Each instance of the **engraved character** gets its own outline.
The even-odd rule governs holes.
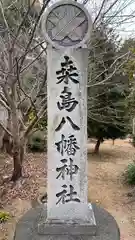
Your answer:
[[[64,91],[63,89],[61,96],[60,94],[60,97],[62,99],[61,103],[59,102],[57,102],[57,105],[60,111],[61,110],[65,109],[69,112],[72,112],[75,108],[78,103],[78,101],[74,100],[76,99],[71,97],[72,94],[69,90],[68,92],[68,87],[64,87]]]
[[[60,123],[56,129],[55,130],[56,132],[60,131],[66,122],[66,119],[68,120],[71,126],[74,130],[80,130],[80,128],[72,121],[70,117],[67,116],[65,120],[64,116],[62,119]]]
[[[75,155],[77,150],[80,149],[78,145],[77,146],[77,141],[74,135],[70,135],[67,140],[66,140],[64,135],[62,133],[61,137],[61,141],[60,141],[54,144],[57,146],[57,151],[61,153],[62,157],[64,154],[65,153],[67,153],[68,156],[72,155],[73,156]]]
[[[71,182],[73,178],[73,176],[75,173],[76,175],[79,169],[79,167],[77,165],[73,164],[73,161],[70,157],[70,162],[68,166],[67,164],[68,160],[66,159],[62,159],[61,161],[63,164],[63,166],[58,168],[56,168],[56,171],[59,173],[56,179],[59,179],[61,177],[64,181],[65,179],[65,175],[69,175],[70,177]]]
[[[56,204],[56,206],[59,202],[60,203],[64,204],[72,201],[76,202],[80,202],[80,199],[75,196],[77,196],[77,192],[73,190],[75,189],[74,188],[71,184],[69,187],[69,194],[66,189],[67,189],[67,185],[63,185],[62,187],[63,189],[64,190],[56,194],[56,197],[59,198]]]
[[[76,84],[80,82],[77,80],[78,76],[77,69],[73,64],[73,61],[69,59],[69,57],[68,56],[64,56],[65,61],[61,63],[61,70],[56,71],[57,78],[58,80],[57,84],[58,84],[64,81],[65,84],[68,84],[69,83],[69,79],[70,80],[74,83]]]

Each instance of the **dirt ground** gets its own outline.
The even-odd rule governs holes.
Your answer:
[[[88,194],[90,202],[95,202],[110,212],[115,218],[120,228],[121,236],[121,240],[135,240],[135,198],[128,194],[132,192],[132,188],[126,186],[122,184],[122,174],[126,167],[135,157],[135,149],[127,141],[117,140],[113,146],[111,141],[104,142],[101,146],[100,153],[98,156],[92,153],[94,145],[88,143],[88,170],[89,190]],[[0,210],[7,211],[11,214],[11,218],[8,222],[4,224],[0,224],[0,240],[12,240],[14,232],[15,226],[19,218],[30,208],[33,201],[38,195],[46,191],[46,171],[43,169],[46,169],[46,159],[44,154],[28,154],[26,158],[24,169],[24,178],[15,185],[10,182],[7,182],[6,178],[11,174],[12,163],[11,158],[2,154],[0,156]]]

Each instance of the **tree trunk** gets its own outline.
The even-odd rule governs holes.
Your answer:
[[[2,150],[10,155],[12,155],[12,142],[8,134],[5,132],[3,139],[3,141]]]
[[[26,140],[21,139],[20,142],[21,142],[19,146],[18,143],[16,143],[14,144],[13,153],[13,157],[14,167],[13,174],[11,180],[13,181],[17,181],[21,176],[22,178],[22,167],[25,154],[26,146]]]
[[[97,141],[97,144],[96,142],[94,153],[98,154],[99,153],[99,149],[102,139],[103,138],[99,138]]]
[[[11,181],[15,181],[13,182],[17,181],[21,176],[22,178],[22,164],[20,156],[20,149],[19,147],[15,147],[17,148],[13,150],[13,161],[14,167],[12,176]]]
[[[20,151],[20,160],[22,164],[25,156],[26,150],[26,140],[21,140],[22,144],[21,142]]]
[[[9,136],[7,132],[5,132],[3,138],[2,150],[10,155],[12,155],[12,148],[13,146],[11,137]],[[7,130],[11,131],[11,115],[9,111],[8,112],[7,126]]]

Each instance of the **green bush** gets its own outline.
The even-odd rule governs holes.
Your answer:
[[[28,140],[28,149],[34,152],[42,152],[46,151],[46,133],[43,131],[37,130],[39,131],[37,131],[30,136]]]
[[[9,218],[10,220],[10,216],[9,213],[5,212],[1,212],[0,210],[0,223],[6,222]]]
[[[126,183],[130,185],[135,185],[135,160],[134,162],[129,164],[124,174],[124,178],[125,182]]]

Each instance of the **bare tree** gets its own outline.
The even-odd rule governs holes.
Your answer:
[[[0,0],[0,6],[2,31],[3,35],[1,35],[0,40],[0,85],[2,90],[0,94],[0,103],[7,109],[9,117],[9,123],[6,128],[1,121],[0,125],[10,138],[13,146],[12,150],[14,167],[12,178],[13,182],[22,176],[22,164],[28,136],[41,118],[46,112],[46,75],[47,77],[46,68],[46,50],[44,42],[40,35],[39,28],[40,20],[43,13],[49,2],[49,0],[42,5],[40,11],[33,16],[32,14],[35,1],[32,2],[31,5],[25,5],[21,2],[14,1],[5,3],[5,1]],[[29,89],[25,87],[27,86],[29,72],[30,73],[32,82]],[[29,113],[34,110],[34,118],[29,122]],[[13,21],[11,25],[11,18],[10,14],[12,14]],[[21,17],[16,18],[19,13]],[[45,97],[43,99],[42,96],[44,92]]]

